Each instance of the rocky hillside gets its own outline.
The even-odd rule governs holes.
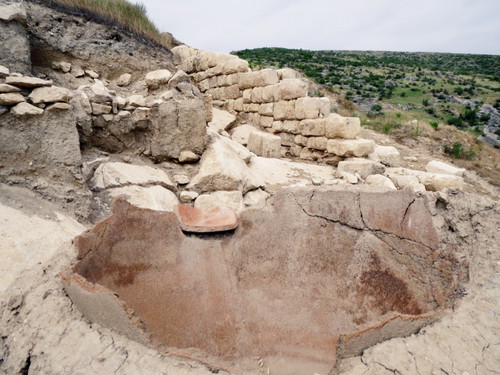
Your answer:
[[[469,372],[494,373],[498,358],[497,332],[500,328],[492,312],[499,311],[498,248],[498,190],[473,172],[436,159],[425,144],[401,145],[362,127],[359,119],[334,113],[330,99],[309,96],[313,83],[293,69],[250,69],[247,61],[232,55],[200,50],[182,45],[168,49],[95,17],[36,1],[0,2],[0,222],[0,251],[4,258],[0,280],[0,369],[8,374],[51,373],[163,373],[196,374],[223,373],[320,374]]]

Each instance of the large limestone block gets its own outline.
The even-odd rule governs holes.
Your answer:
[[[159,185],[173,190],[175,186],[166,172],[152,167],[135,165],[117,162],[110,163],[103,163],[97,168],[91,181],[91,183],[94,188],[99,190],[130,185],[140,185],[144,186],[151,185]]]
[[[259,114],[265,116],[273,116],[274,110],[274,104],[272,103],[264,103],[266,104],[261,104],[259,108]]]
[[[281,155],[281,138],[278,136],[263,132],[252,132],[249,136],[248,145],[248,149],[252,152],[259,156],[271,158],[279,158]]]
[[[278,74],[276,70],[270,69],[264,69],[259,71],[253,72],[244,73],[240,74],[239,81],[239,88],[242,90],[250,88],[259,87],[263,87],[271,85],[277,84],[279,80]]]
[[[370,160],[359,158],[354,158],[338,162],[338,169],[339,173],[344,172],[352,174],[358,174],[361,178],[365,179],[369,176],[373,174],[380,174],[384,172],[384,168],[381,164],[374,162]]]
[[[425,186],[426,190],[433,191],[438,191],[446,188],[455,190],[459,190],[463,189],[465,185],[462,177],[454,175],[437,173],[422,172],[417,175],[421,183]]]
[[[172,73],[169,70],[163,69],[160,70],[152,71],[146,74],[145,78],[146,84],[147,85],[149,90],[155,90],[157,89],[161,86],[167,84],[172,77]]]
[[[109,194],[113,197],[123,197],[131,204],[138,207],[143,208],[160,211],[164,211],[173,212],[175,207],[179,202],[175,194],[161,186],[155,186],[143,187],[134,185],[117,188],[108,189]]]
[[[248,163],[252,158],[256,156],[255,154],[249,151],[246,147],[239,143],[225,136],[223,136],[213,131],[209,130],[208,133],[213,141],[219,141],[232,148],[245,163]]]
[[[274,97],[275,87],[277,85],[270,85],[262,88],[262,102],[265,103],[270,103],[275,101]]]
[[[419,192],[425,192],[426,190],[424,185],[420,183],[420,180],[416,176],[387,172],[388,178],[394,183],[397,188],[401,190],[405,188],[410,188],[414,190],[412,191]]]
[[[441,161],[434,160],[429,162],[426,166],[426,170],[427,172],[452,175],[461,177],[465,174],[465,169],[463,168],[458,168],[454,166]]]
[[[243,124],[235,128],[231,136],[231,139],[243,145],[247,145],[248,143],[248,139],[251,133],[259,130],[255,127],[247,124]]]
[[[244,209],[243,197],[241,191],[237,190],[238,191],[219,191],[198,196],[195,201],[194,207],[204,211],[209,211],[215,208],[223,206],[228,208],[238,214]]]
[[[181,151],[191,151],[198,155],[202,154],[206,147],[207,139],[207,132],[205,106],[203,100],[199,97],[182,97],[177,99],[167,101],[159,105],[156,115],[151,118],[153,130],[153,135],[151,139],[151,152],[153,157],[159,160],[166,159],[179,158]]]
[[[330,107],[330,102],[328,98],[320,98],[306,97],[297,99],[295,110],[296,110],[296,118],[300,120],[305,119],[314,119],[328,115]]]
[[[293,134],[298,134],[300,130],[299,129],[299,121],[291,120],[286,120],[284,121],[274,121],[272,125],[272,130],[274,133],[278,133],[283,132]]]
[[[335,138],[354,139],[361,132],[361,127],[359,118],[349,117],[343,117],[337,114],[330,114],[325,121],[325,129],[326,137],[331,139]]]
[[[274,119],[279,120],[295,120],[296,118],[295,105],[296,101],[286,101],[282,100],[275,103],[274,104],[273,111],[274,115]]]
[[[389,166],[395,166],[399,163],[400,157],[400,153],[395,147],[391,146],[382,146],[376,145],[373,153],[369,154],[368,157],[369,159],[383,164]]]
[[[195,190],[199,192],[205,192],[225,190],[230,191],[239,190],[245,193],[250,190],[263,186],[263,181],[259,178],[251,171],[233,148],[218,139],[210,145],[204,154],[200,162],[200,168],[198,174],[194,176],[188,187],[191,190]]]
[[[323,151],[327,149],[328,138],[324,137],[309,137],[308,140],[307,144],[307,148],[312,149],[319,150]]]
[[[291,100],[307,96],[308,86],[306,81],[302,79],[285,79],[275,85],[274,98],[276,100]]]
[[[215,131],[219,132],[224,130],[228,130],[236,121],[236,117],[230,113],[224,110],[216,109],[218,108],[213,108],[213,114],[212,121],[208,123],[209,128]]]
[[[249,68],[249,64],[248,61],[238,58],[233,58],[235,59],[230,59],[224,62],[222,66],[222,72],[226,75],[242,72],[247,72]]]
[[[54,86],[49,87],[42,87],[34,89],[28,97],[32,103],[37,104],[41,103],[68,102],[72,97],[71,91],[66,88]]]
[[[5,82],[7,84],[25,88],[32,88],[46,86],[50,86],[54,83],[53,82],[52,80],[46,80],[34,77],[30,77],[24,76],[23,77],[9,76],[10,77],[6,77]]]
[[[289,68],[281,68],[283,69],[278,69],[277,72],[280,79],[280,80],[289,79],[300,78],[301,76],[301,74],[297,71],[293,69]]]
[[[182,63],[185,60],[195,55],[196,54],[196,50],[188,46],[184,45],[180,45],[175,47],[171,49],[171,51],[173,55],[174,64],[178,65]]]
[[[324,119],[311,119],[309,120],[304,120],[300,121],[299,126],[300,134],[304,136],[320,136],[320,137],[325,135],[325,123]]]
[[[338,156],[347,157],[355,156],[356,157],[363,157],[373,152],[375,147],[375,142],[371,140],[361,139],[329,139],[327,147],[328,152],[334,154]]]

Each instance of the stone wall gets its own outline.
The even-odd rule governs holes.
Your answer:
[[[363,157],[373,152],[375,146],[374,142],[357,138],[361,128],[359,119],[343,117],[330,111],[331,102],[328,98],[308,97],[308,81],[298,72],[288,68],[280,69],[265,69],[254,71],[250,70],[248,62],[233,55],[193,49],[187,46],[179,46],[172,49],[176,66],[189,74],[202,92],[211,96],[214,106],[223,107],[230,112],[238,115],[246,121],[280,137],[281,156],[292,156],[307,160],[321,160],[337,162],[346,157]]]

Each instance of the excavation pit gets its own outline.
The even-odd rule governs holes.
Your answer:
[[[359,354],[368,347],[386,339],[410,334],[437,318],[450,301],[456,286],[457,263],[451,257],[443,255],[425,198],[415,196],[411,190],[389,192],[358,189],[328,189],[296,188],[282,190],[270,199],[266,210],[248,210],[241,215],[238,228],[230,233],[194,235],[183,233],[174,214],[137,208],[120,199],[114,202],[111,216],[77,238],[78,260],[72,271],[63,276],[66,290],[77,307],[89,318],[137,340],[154,346],[162,351],[199,360],[214,368],[242,372],[255,370],[273,374],[328,374],[338,358]]]

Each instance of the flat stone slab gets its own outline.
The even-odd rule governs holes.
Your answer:
[[[238,225],[238,217],[232,210],[226,207],[217,207],[208,211],[204,211],[200,209],[187,205],[181,205],[176,205],[175,212],[179,221],[181,229],[186,232],[201,233],[210,233],[234,230]]]

